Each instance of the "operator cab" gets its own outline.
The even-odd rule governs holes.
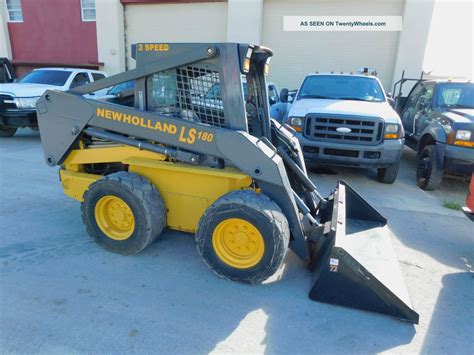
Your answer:
[[[135,108],[143,109],[165,116],[223,128],[231,128],[239,130],[244,130],[257,137],[268,136],[270,131],[269,108],[265,79],[265,75],[268,71],[269,59],[272,55],[271,49],[249,45],[235,44],[238,48],[239,57],[230,56],[229,63],[211,61],[202,61],[171,69],[154,73],[145,78],[136,81],[135,92]],[[173,51],[173,57],[181,50],[178,46],[170,45],[165,47],[149,44],[137,44],[132,47],[132,56],[137,60],[137,67],[141,67],[161,56],[165,59],[169,52]],[[240,86],[220,84],[225,80],[240,80]],[[247,116],[243,120],[237,112],[245,112]],[[235,92],[235,87],[240,87],[241,91]],[[222,51],[227,51],[227,47],[220,47]],[[231,63],[237,59],[239,63]]]

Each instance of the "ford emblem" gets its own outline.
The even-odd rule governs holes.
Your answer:
[[[351,131],[351,129],[346,127],[339,127],[335,130],[338,132],[343,133],[350,133]]]

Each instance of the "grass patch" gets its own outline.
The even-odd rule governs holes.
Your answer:
[[[461,211],[462,209],[462,205],[460,203],[453,201],[444,201],[443,203],[443,207],[453,210],[457,211]]]

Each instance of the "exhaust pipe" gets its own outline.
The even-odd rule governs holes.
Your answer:
[[[387,220],[345,182],[340,181],[333,195],[333,201],[324,208],[332,208],[332,211],[320,211],[331,216],[329,231],[322,237],[323,242],[314,255],[310,267],[313,274],[313,285],[309,293],[309,297],[316,301],[390,315],[401,320],[418,324],[420,315],[413,309],[403,279],[396,255],[391,244]]]

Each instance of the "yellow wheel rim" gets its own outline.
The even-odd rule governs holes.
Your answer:
[[[220,222],[215,229],[212,236],[212,243],[214,250],[219,258],[228,265],[235,268],[242,269],[250,268],[259,263],[263,256],[265,247],[263,237],[257,228],[252,224],[245,220],[237,218],[232,218]]]
[[[127,203],[118,197],[109,195],[100,198],[97,202],[95,208],[95,217],[97,224],[102,232],[108,237],[115,240],[125,240],[131,237],[135,228],[135,218],[133,213]]]

